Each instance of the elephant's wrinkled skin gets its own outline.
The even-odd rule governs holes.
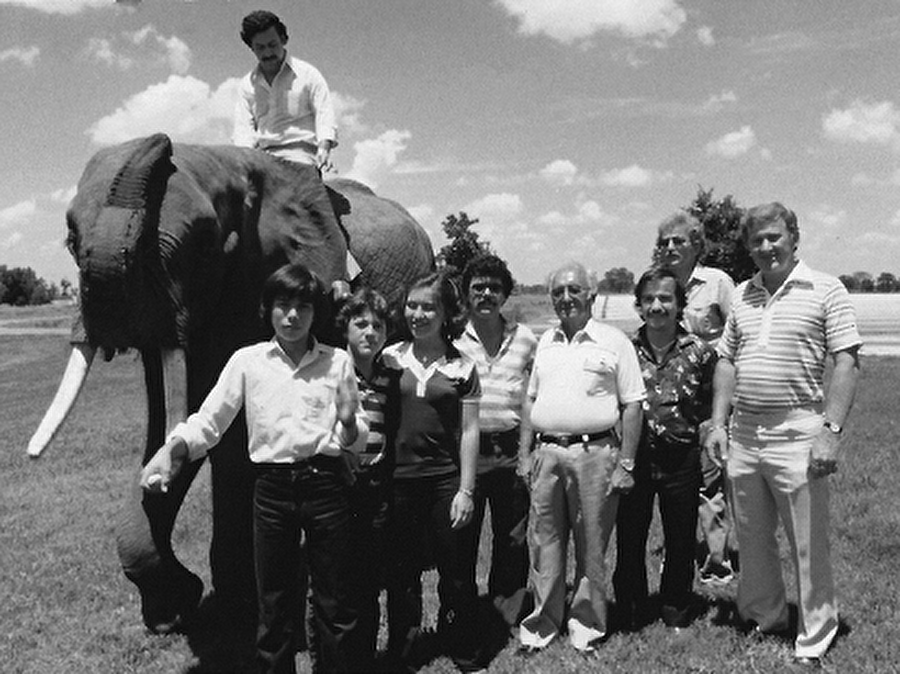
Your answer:
[[[329,283],[338,278],[345,264],[346,239],[332,219],[317,214],[333,205],[349,234],[351,248],[362,269],[362,281],[398,302],[405,285],[433,267],[432,247],[426,234],[401,206],[378,197],[361,184],[341,178],[332,181],[327,192],[312,168],[287,164],[261,152],[234,147],[173,144],[160,134],[99,151],[87,164],[68,212],[69,244],[80,271],[81,311],[71,338],[83,370],[98,349],[109,359],[118,351],[135,348],[142,354],[148,403],[148,424],[143,463],[160,446],[167,431],[188,412],[197,409],[232,351],[269,335],[259,316],[259,291],[266,276],[286,262],[303,262]],[[166,494],[143,496],[135,481],[128,506],[116,528],[119,554],[125,573],[140,588],[144,622],[155,632],[172,631],[198,605],[203,583],[175,559],[170,536],[179,507],[200,465],[187,465]],[[227,601],[252,606],[251,480],[244,425],[236,422],[211,454],[213,493],[213,541],[209,557],[215,593]],[[173,353],[185,353],[181,373],[186,379],[187,410],[173,410],[171,387]],[[50,431],[37,431],[28,452],[38,455],[59,425],[45,421]],[[63,420],[70,407],[56,414]]]

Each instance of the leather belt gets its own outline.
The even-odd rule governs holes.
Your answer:
[[[603,431],[591,433],[557,435],[539,432],[537,436],[538,441],[542,443],[556,444],[563,447],[568,447],[575,444],[584,444],[602,439],[611,436],[615,436],[614,428],[610,428]]]

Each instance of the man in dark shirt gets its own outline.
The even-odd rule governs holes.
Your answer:
[[[644,322],[633,338],[647,392],[643,405],[644,423],[635,461],[633,490],[621,496],[617,517],[617,562],[613,580],[620,617],[625,627],[636,628],[650,617],[647,611],[648,587],[645,552],[654,499],[658,495],[665,542],[665,558],[660,586],[663,619],[666,625],[679,628],[689,624],[694,565],[693,544],[698,514],[697,492],[701,485],[699,424],[711,415],[712,383],[716,359],[715,350],[702,339],[685,331],[680,324],[686,301],[684,288],[673,270],[653,268],[642,276],[635,289],[636,305]]]

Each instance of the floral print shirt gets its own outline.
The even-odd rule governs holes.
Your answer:
[[[661,363],[657,361],[646,335],[646,329],[643,325],[632,337],[648,396],[643,402],[644,420],[644,431],[641,444],[656,448],[697,446],[699,442],[699,425],[711,415],[713,375],[717,357],[714,349],[706,341],[679,328],[673,345],[663,357]]]

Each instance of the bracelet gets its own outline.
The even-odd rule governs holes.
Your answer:
[[[459,488],[458,492],[463,494],[469,497],[469,498],[473,498],[474,494],[474,490],[473,489],[461,488],[463,487]]]

